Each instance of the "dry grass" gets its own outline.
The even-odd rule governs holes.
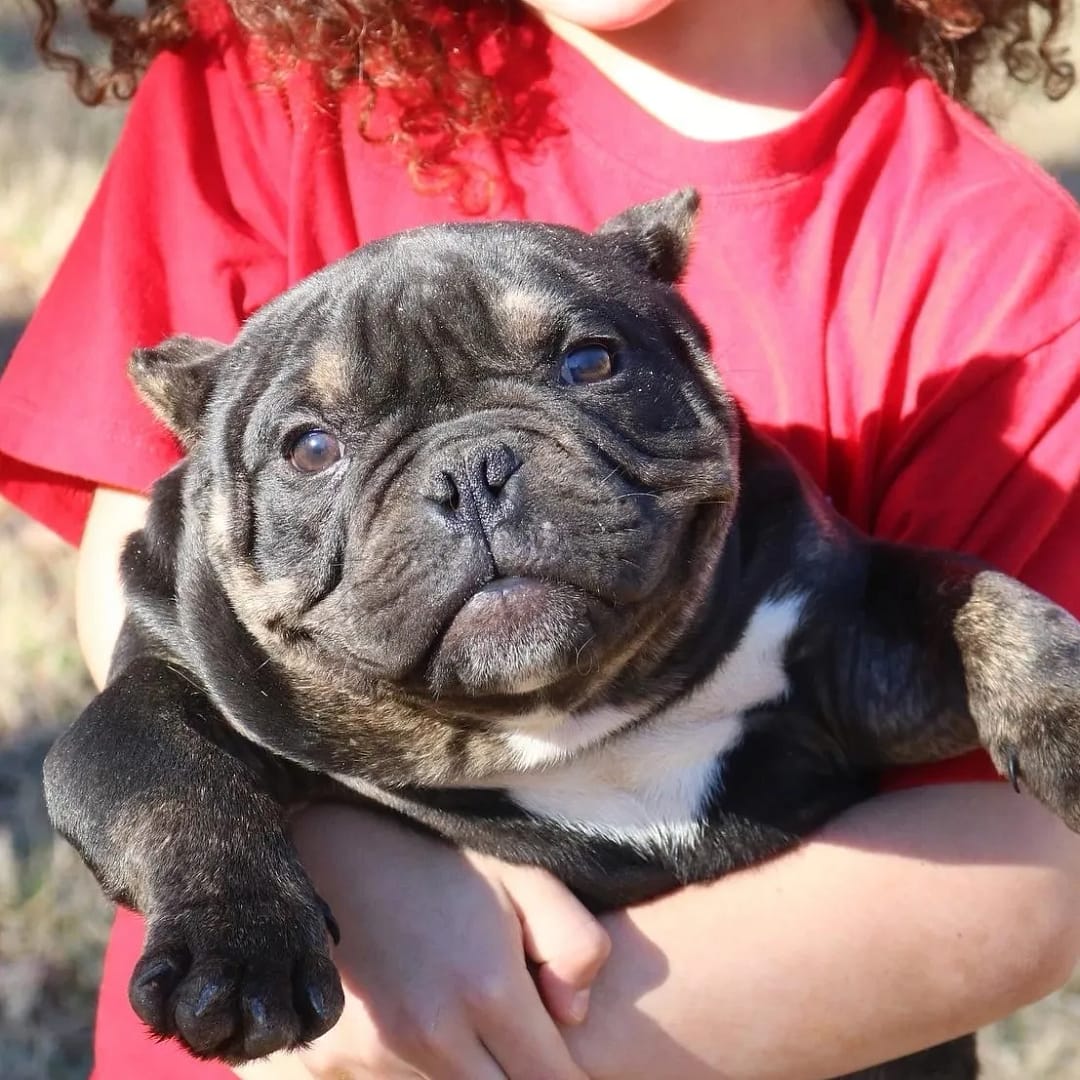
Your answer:
[[[40,764],[49,740],[72,718],[91,692],[75,646],[72,619],[73,554],[39,527],[0,504],[0,794],[0,1076],[6,1080],[73,1080],[87,1073],[94,990],[109,913],[92,879],[71,850],[50,835],[40,794]],[[28,62],[26,30],[16,20],[0,17],[0,359],[4,356],[4,337],[26,313],[76,226],[119,125],[116,112],[76,110],[59,78],[38,72]],[[1080,1076],[1080,979],[1072,987],[984,1033],[983,1053],[989,1080],[1061,1080]],[[1072,102],[1049,110],[1029,105],[1010,130],[1057,162],[1079,149],[1071,133],[1080,132],[1080,92]]]
[[[41,795],[40,765],[52,737],[75,716],[92,692],[75,643],[72,613],[73,553],[41,527],[0,503],[0,787],[0,1076],[7,1080],[74,1080],[87,1075],[95,990],[111,911],[75,852],[50,832]],[[73,232],[88,201],[121,119],[119,111],[77,112],[61,79],[30,66],[24,28],[9,14],[0,24],[0,363]]]
[[[109,913],[96,885],[74,851],[52,835],[44,811],[39,778],[42,758],[53,735],[74,716],[91,691],[74,642],[71,614],[72,554],[47,532],[4,506],[0,506],[0,675],[0,1074],[8,1080],[64,1079],[84,1076],[95,986]]]

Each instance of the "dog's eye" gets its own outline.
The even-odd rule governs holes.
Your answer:
[[[339,460],[342,455],[342,447],[335,436],[326,431],[317,429],[307,431],[301,434],[293,441],[288,453],[288,458],[291,464],[300,471],[306,473],[316,473],[324,470]]]
[[[564,355],[560,370],[560,379],[565,384],[591,384],[611,377],[615,372],[616,367],[615,358],[611,350],[602,344],[592,343],[573,348]]]

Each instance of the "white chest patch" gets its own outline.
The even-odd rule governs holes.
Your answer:
[[[507,737],[526,771],[494,778],[522,808],[568,827],[645,847],[692,843],[700,830],[707,797],[715,786],[724,755],[740,740],[746,710],[782,698],[789,688],[783,666],[784,651],[802,610],[803,598],[795,596],[762,603],[754,612],[737,647],[693,694],[630,732],[604,741],[632,718],[609,709],[565,720],[540,733],[517,732]]]
[[[737,646],[693,694],[632,730],[617,734],[635,721],[632,714],[608,707],[569,717],[546,710],[516,721],[517,729],[505,737],[515,761],[513,769],[467,786],[503,789],[522,809],[571,829],[653,851],[691,844],[700,836],[707,797],[715,787],[725,754],[740,741],[746,711],[782,698],[789,691],[783,665],[786,646],[800,618],[805,598],[793,596],[763,602],[753,613]],[[337,775],[339,782],[408,815],[417,809],[411,801],[356,777]]]

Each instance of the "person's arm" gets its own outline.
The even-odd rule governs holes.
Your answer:
[[[841,1074],[976,1030],[1059,988],[1077,963],[1080,929],[1075,900],[1080,882],[1080,840],[1035,802],[1000,783],[921,788],[876,798],[839,817],[800,849],[766,866],[702,887],[692,888],[604,920],[613,942],[612,957],[594,987],[588,1022],[566,1036],[575,1055],[592,1078],[737,1077],[741,1080],[808,1080]]]
[[[801,849],[762,867],[679,892],[602,920],[612,938],[612,954],[594,983],[585,1024],[563,1032],[575,1058],[593,1080],[687,1080],[728,1077],[744,1080],[818,1080],[867,1066],[975,1030],[1056,989],[1070,975],[1080,944],[1075,898],[1080,880],[1080,841],[1038,805],[1004,785],[972,784],[919,789],[876,798],[842,816]],[[398,924],[394,890],[373,886],[362,847],[370,824],[350,811],[314,808],[298,834],[298,848],[321,893],[346,902],[351,947],[337,954],[350,996],[343,1022],[309,1052],[246,1069],[244,1080],[281,1080],[313,1076],[404,1076],[404,1062],[436,1080],[421,1064],[426,1027],[398,1010],[430,976],[434,988],[444,972],[460,963],[457,940],[438,928],[438,875],[431,875],[428,903],[418,902],[430,842],[403,830],[392,840],[394,866],[411,881],[409,934]],[[400,967],[383,961],[391,948],[412,945]],[[365,959],[365,950],[377,947],[383,962]]]
[[[105,683],[113,650],[124,616],[124,606],[118,561],[127,537],[144,523],[148,505],[147,498],[137,494],[100,487],[94,496],[78,550],[76,581],[76,628],[80,649],[94,683],[100,689]]]

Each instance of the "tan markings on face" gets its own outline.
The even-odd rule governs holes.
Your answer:
[[[208,530],[210,543],[215,550],[228,556],[228,542],[231,523],[231,515],[228,497],[223,491],[217,490],[212,494],[211,508],[208,523]]]
[[[541,291],[514,286],[502,294],[498,301],[498,308],[513,339],[526,347],[539,345],[549,331],[551,319],[550,313],[552,305],[549,296]]]
[[[263,628],[277,619],[287,618],[296,612],[301,590],[296,579],[287,577],[264,581],[250,564],[240,559],[232,549],[230,542],[231,512],[228,496],[218,489],[213,495],[207,525],[209,544],[215,556],[223,587],[241,621],[261,640]]]
[[[244,623],[251,629],[271,624],[275,621],[295,615],[300,595],[300,584],[293,578],[279,578],[268,581],[261,580],[251,566],[240,564],[231,569],[226,589],[235,608]]]
[[[321,342],[314,347],[311,352],[307,383],[319,404],[328,405],[341,400],[348,395],[350,386],[350,365],[345,351],[333,342]]]

